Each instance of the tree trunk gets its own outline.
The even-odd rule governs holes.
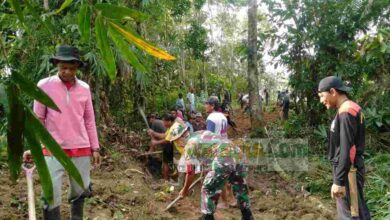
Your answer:
[[[183,81],[184,83],[184,85],[186,85],[186,81],[185,70],[186,66],[185,68],[185,52],[184,48],[181,48],[181,74],[180,81]]]
[[[231,83],[232,85],[236,83],[233,83],[233,77],[235,73],[235,71],[234,60],[233,60],[235,56],[234,55],[234,47],[232,46],[229,48],[231,49],[230,53],[231,51],[230,62],[230,69],[231,71],[228,78],[229,78],[230,85]]]
[[[317,86],[315,86],[308,90],[307,99],[307,103],[309,110],[309,126],[316,127],[319,123],[319,118],[318,111],[316,108],[316,104],[318,103],[317,90]],[[314,64],[310,69],[311,69],[310,80],[313,82],[318,82],[317,68],[316,68]]]
[[[136,109],[139,107],[140,107],[143,109],[145,109],[146,103],[144,95],[144,89],[143,82],[141,82],[137,81],[137,72],[139,71],[135,71],[134,75],[133,73],[133,78],[135,85],[134,97],[133,102],[133,108]],[[138,35],[142,36],[142,27],[140,22],[136,22],[136,31]],[[142,1],[138,0],[135,5],[135,8],[140,10]]]
[[[250,102],[250,112],[251,124],[252,132],[256,132],[257,128],[261,130],[263,124],[262,119],[261,101],[259,95],[258,80],[257,57],[257,0],[249,0],[248,17],[248,79]]]
[[[208,90],[207,81],[206,71],[205,60],[202,60],[202,66],[203,78],[202,80],[204,84],[204,91],[207,91]]]
[[[49,11],[49,0],[43,0],[43,4],[45,11]]]

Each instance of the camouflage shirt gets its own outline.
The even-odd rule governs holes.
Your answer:
[[[238,146],[234,146],[230,140],[219,135],[213,133],[209,131],[200,131],[193,133],[187,142],[184,149],[185,153],[185,157],[186,163],[191,165],[195,165],[200,162],[203,163],[209,163],[214,160],[220,158],[231,158],[236,162],[234,163],[239,163],[242,158],[241,150]]]

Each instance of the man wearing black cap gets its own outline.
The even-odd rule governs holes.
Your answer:
[[[101,162],[94,112],[90,88],[88,84],[76,78],[77,70],[85,64],[80,60],[79,52],[76,47],[65,45],[57,47],[57,54],[51,58],[50,62],[57,66],[58,70],[58,74],[46,78],[39,81],[38,86],[54,101],[61,111],[61,114],[45,106],[37,101],[34,101],[34,112],[53,137],[72,161],[80,173],[85,186],[81,186],[72,178],[68,179],[70,184],[69,199],[71,203],[71,219],[76,220],[83,219],[83,210],[84,200],[86,196],[90,195],[90,183],[91,157],[95,166],[98,167]],[[48,166],[53,186],[53,203],[44,205],[43,215],[45,220],[55,220],[60,219],[60,210],[62,190],[62,179],[65,170],[60,162],[45,148],[43,148],[43,155]],[[31,162],[31,153],[27,150],[24,155],[24,161]]]
[[[329,76],[320,81],[318,89],[318,94],[320,98],[320,102],[325,105],[327,109],[337,109],[337,112],[331,124],[330,131],[330,135],[328,149],[328,159],[333,163],[333,184],[331,188],[331,194],[332,198],[336,198],[337,212],[339,219],[370,219],[370,213],[365,202],[363,194],[364,176],[364,160],[363,156],[365,141],[365,133],[364,118],[361,107],[354,102],[348,99],[347,94],[351,89],[344,85],[340,78],[333,76]],[[353,179],[356,174],[356,181]],[[352,199],[356,196],[356,200]],[[354,185],[358,186],[355,189]]]

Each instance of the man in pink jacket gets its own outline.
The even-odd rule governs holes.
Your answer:
[[[71,159],[79,171],[83,180],[84,186],[80,186],[74,179],[70,178],[69,181],[70,188],[69,195],[69,200],[71,203],[71,220],[78,220],[83,218],[83,212],[84,198],[90,194],[90,183],[91,157],[92,157],[94,166],[99,166],[101,162],[94,112],[90,88],[88,84],[76,78],[77,71],[83,64],[79,57],[79,52],[77,48],[66,45],[62,45],[57,48],[57,54],[49,60],[58,67],[58,74],[53,76],[48,77],[39,81],[38,85],[57,105],[62,113],[53,110],[34,100],[34,112],[64,151]],[[46,148],[43,148],[43,153],[51,175],[53,186],[53,204],[45,204],[43,213],[45,220],[60,219],[62,177],[64,173],[64,168],[58,161]],[[26,152],[24,156],[25,160],[29,160],[30,153]]]

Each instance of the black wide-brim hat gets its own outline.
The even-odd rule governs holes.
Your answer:
[[[57,47],[56,55],[50,58],[49,61],[54,64],[56,64],[61,61],[69,62],[74,61],[78,62],[79,63],[79,67],[83,67],[85,64],[81,61],[79,52],[78,48],[72,46],[66,45],[61,45]]]

